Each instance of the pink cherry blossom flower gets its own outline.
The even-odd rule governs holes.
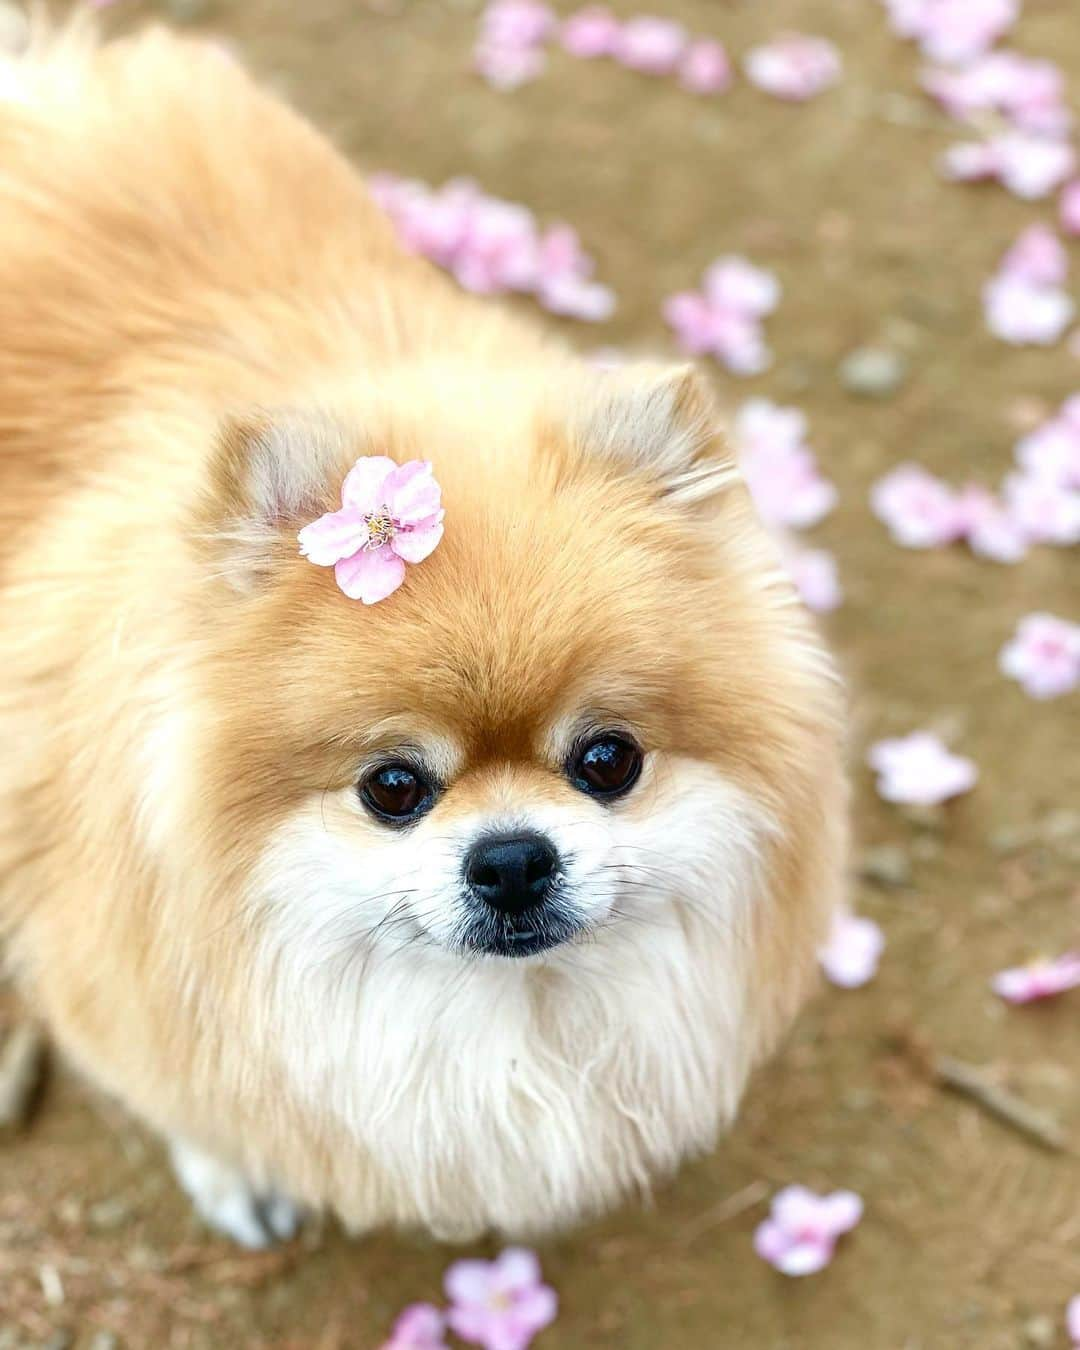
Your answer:
[[[960,68],[931,68],[923,72],[921,80],[924,89],[954,117],[965,118],[988,111],[999,111],[1018,129],[1044,136],[1059,137],[1067,134],[1071,125],[1071,116],[1065,98],[1065,82],[1062,70],[1051,62],[1034,60],[1013,52],[991,52]]]
[[[391,1337],[383,1346],[381,1350],[448,1350],[444,1337],[445,1319],[436,1307],[427,1303],[417,1303],[409,1306],[402,1312],[395,1323]]]
[[[554,11],[540,0],[491,0],[484,11],[481,20],[482,40],[497,46],[520,49],[538,46],[550,37],[557,25]]]
[[[1052,997],[1080,986],[1080,952],[1072,952],[1053,959],[1039,959],[1025,966],[1003,970],[992,978],[991,987],[1002,999],[1014,1004],[1022,1004]]]
[[[820,474],[815,456],[804,442],[805,418],[797,409],[779,407],[765,399],[753,399],[742,406],[734,421],[733,436],[740,464],[756,508],[765,524],[774,529],[807,528],[817,523],[834,508],[837,497],[835,486]],[[827,608],[830,591],[827,575],[828,564],[826,556],[805,565],[808,573],[804,578],[813,594],[814,582],[819,583],[817,598],[825,600]],[[808,575],[816,568],[818,576]]]
[[[792,33],[784,35],[769,43],[751,49],[745,58],[744,68],[749,81],[763,91],[785,100],[804,101],[832,86],[840,78],[842,66],[840,56],[835,46],[824,38]]]
[[[668,74],[675,70],[687,47],[688,37],[685,29],[679,23],[663,18],[645,15],[631,19],[622,24],[616,37],[612,53],[616,61],[629,68],[644,73],[659,75]]]
[[[802,601],[811,610],[818,613],[831,612],[839,607],[843,599],[843,592],[839,581],[835,557],[825,549],[789,549],[784,550],[784,562]]]
[[[1062,193],[1060,203],[1060,224],[1067,234],[1074,236],[1080,236],[1080,179],[1076,179],[1066,185]]]
[[[1019,472],[1007,475],[1003,487],[1003,494],[1010,516],[1032,541],[1068,546],[1080,542],[1080,493],[1051,478],[1028,472]]]
[[[610,10],[600,5],[590,5],[578,11],[565,20],[560,29],[560,41],[567,52],[579,58],[588,59],[610,56],[614,53],[621,29],[621,23]]]
[[[1018,681],[1031,697],[1042,700],[1058,697],[1070,692],[1080,684],[1080,626],[1044,612],[1035,612],[1021,619],[1014,636],[1002,649],[999,655],[999,667],[1005,675]]]
[[[853,1229],[862,1218],[863,1205],[859,1196],[850,1191],[836,1191],[822,1197],[803,1186],[793,1185],[783,1189],[773,1198],[770,1216],[759,1225],[753,1238],[756,1253],[782,1273],[791,1276],[803,1276],[822,1270],[832,1260],[839,1237]]]
[[[1070,296],[1058,287],[1038,286],[1023,278],[1000,272],[983,287],[983,302],[987,326],[994,335],[1014,345],[1052,345],[1060,339],[1074,316],[1075,306]]]
[[[492,1350],[526,1350],[538,1332],[554,1321],[557,1310],[557,1297],[551,1288],[542,1283],[539,1263],[534,1253],[523,1248],[508,1248],[494,1261],[458,1260],[447,1269],[444,1284],[451,1306],[446,1318],[450,1327],[462,1340]]]
[[[678,75],[681,85],[690,92],[703,95],[722,93],[730,87],[732,80],[732,67],[726,51],[720,42],[708,39],[701,39],[691,43],[680,61]]]
[[[428,461],[413,460],[400,465],[385,456],[371,456],[359,459],[344,480],[341,510],[325,514],[299,532],[300,553],[317,566],[333,566],[338,586],[350,598],[372,605],[392,594],[403,582],[407,564],[418,564],[431,554],[442,538],[444,513],[441,507],[441,493]]]
[[[895,541],[907,548],[931,548],[952,542],[959,537],[963,523],[953,490],[918,465],[908,463],[900,465],[875,483],[871,490],[870,499],[872,510],[888,527]]]
[[[884,0],[893,28],[900,36],[917,40],[927,58],[947,64],[960,64],[971,61],[986,52],[1019,18],[1019,0]]]
[[[856,988],[865,985],[876,975],[880,958],[885,944],[881,929],[873,920],[846,912],[839,912],[835,915],[828,942],[819,950],[818,957],[827,978],[835,985],[845,988]]]
[[[1066,1328],[1069,1336],[1075,1348],[1080,1346],[1080,1295],[1071,1299],[1066,1309]]]
[[[978,772],[973,761],[950,753],[936,736],[929,732],[917,731],[903,737],[879,741],[869,748],[867,762],[879,775],[877,790],[885,800],[903,804],[934,805],[970,790],[977,782]]]

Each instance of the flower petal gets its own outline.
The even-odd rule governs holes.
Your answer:
[[[796,1277],[807,1275],[821,1270],[830,1263],[835,1249],[831,1241],[824,1239],[798,1241],[792,1245],[775,1264],[777,1269],[787,1276]]]
[[[492,1286],[504,1292],[529,1290],[541,1282],[541,1268],[536,1254],[527,1248],[512,1247],[504,1250],[495,1262],[492,1274]]]
[[[433,474],[430,461],[412,460],[395,468],[387,477],[382,486],[383,500],[388,505],[395,520],[403,525],[417,525],[440,510],[441,493]]]
[[[492,1263],[476,1259],[461,1259],[452,1263],[445,1272],[443,1284],[447,1297],[454,1303],[463,1305],[485,1303],[489,1297],[493,1284],[493,1270]]]
[[[367,456],[357,460],[345,478],[342,489],[342,506],[350,506],[366,513],[377,509],[382,503],[380,490],[385,479],[396,467],[395,462],[386,456]]]
[[[326,513],[300,530],[298,536],[301,554],[317,566],[331,566],[361,549],[368,539],[368,529],[362,512],[352,507],[347,507],[335,512]]]
[[[338,562],[335,567],[335,574],[339,587],[348,597],[369,605],[384,599],[400,586],[405,576],[405,564],[388,545],[369,551],[362,550],[351,557]]]
[[[440,511],[436,516],[429,518],[431,522],[397,533],[391,543],[391,547],[396,554],[410,564],[419,563],[429,556],[439,544],[444,532],[442,520],[444,514]]]

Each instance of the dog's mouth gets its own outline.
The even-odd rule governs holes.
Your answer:
[[[514,959],[534,956],[570,942],[582,932],[584,925],[581,919],[567,912],[563,907],[546,904],[512,915],[489,913],[478,914],[470,918],[461,936],[461,946],[470,953]]]

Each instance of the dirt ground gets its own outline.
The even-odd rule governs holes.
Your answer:
[[[889,942],[879,979],[860,992],[824,991],[773,1064],[756,1078],[736,1130],[712,1158],[688,1168],[649,1208],[633,1207],[540,1249],[546,1274],[562,1299],[559,1321],[536,1342],[546,1350],[612,1345],[627,1350],[995,1350],[1064,1346],[1063,1304],[1080,1289],[1080,994],[1032,1009],[1006,1010],[986,987],[995,969],[1075,943],[1080,925],[1080,762],[1076,697],[1039,705],[998,673],[995,655],[1023,613],[1039,608],[1077,619],[1076,554],[1040,548],[1018,567],[1000,567],[955,549],[915,555],[896,548],[866,506],[871,481],[908,456],[955,481],[972,475],[993,484],[1008,467],[1019,424],[1080,387],[1080,360],[1066,350],[1013,350],[987,335],[979,308],[979,287],[1022,224],[1050,215],[994,190],[945,185],[932,166],[951,129],[915,91],[916,55],[893,37],[873,0],[674,0],[659,8],[738,52],[786,27],[829,35],[843,51],[847,74],[838,89],[797,110],[740,84],[724,98],[700,102],[669,82],[555,55],[544,78],[510,96],[490,90],[468,71],[477,7],[473,0],[223,0],[194,25],[228,38],[247,62],[324,127],[361,164],[439,181],[466,172],[491,191],[575,224],[621,298],[617,319],[602,328],[565,324],[570,341],[670,353],[658,308],[664,295],[693,283],[716,254],[741,251],[780,275],[785,297],[769,328],[778,361],[762,378],[717,381],[731,399],[763,394],[804,407],[824,470],[839,484],[841,505],[814,536],[837,554],[847,599],[828,624],[852,681],[859,856],[890,843],[911,863],[911,884],[891,889],[859,879],[859,906],[883,925]],[[328,1226],[271,1255],[242,1255],[201,1230],[174,1186],[157,1142],[61,1070],[53,1073],[29,1130],[0,1148],[0,1347],[263,1347],[284,1350],[370,1350],[406,1301],[438,1296],[447,1250],[386,1234],[350,1243]],[[936,822],[917,824],[877,799],[860,754],[867,740],[927,724],[948,733],[980,764],[980,785]],[[750,1239],[772,1189],[791,1181],[860,1191],[867,1217],[824,1274],[788,1281],[755,1257]],[[1063,1124],[1074,1151],[1052,1154],[931,1082],[924,1065],[935,1051],[978,1063]],[[1015,45],[1058,60],[1080,88],[1080,21],[1075,0],[1029,0]],[[836,372],[845,353],[865,342],[885,343],[907,358],[909,377],[893,398],[866,402],[846,393]],[[155,7],[128,1],[108,15],[117,29],[142,21]]]

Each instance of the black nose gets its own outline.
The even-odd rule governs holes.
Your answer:
[[[543,836],[530,834],[513,836],[492,836],[479,841],[470,848],[464,860],[464,878],[475,894],[492,908],[511,915],[543,902],[550,891],[559,861],[558,854],[552,844]]]

